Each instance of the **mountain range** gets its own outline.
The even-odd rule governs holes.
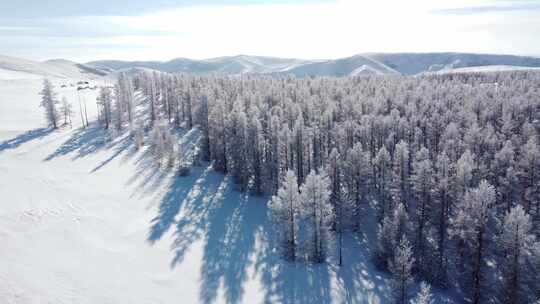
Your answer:
[[[291,74],[299,77],[310,76],[341,76],[375,74],[392,74],[413,75],[426,72],[445,72],[463,68],[482,67],[504,68],[509,69],[513,67],[540,67],[540,58],[521,56],[462,53],[367,53],[344,58],[329,60],[306,60],[242,55],[201,60],[196,60],[181,58],[165,61],[115,61],[109,60],[88,62],[87,65],[110,72],[124,70],[142,68],[168,72],[208,73],[212,72],[233,74],[246,73],[270,73]]]
[[[28,73],[41,76],[68,78],[92,78],[104,76],[108,74],[114,75],[120,72],[133,73],[142,70],[204,74],[205,73],[221,73],[230,74],[253,73],[294,75],[298,77],[315,76],[339,76],[374,75],[394,74],[399,75],[414,75],[424,73],[437,73],[506,70],[540,68],[540,58],[523,56],[464,53],[366,53],[349,57],[329,60],[311,60],[242,55],[221,57],[201,60],[179,58],[168,61],[132,61],[110,60],[93,61],[85,63],[78,63],[62,59],[51,60],[40,62],[5,56],[0,56],[0,72]]]

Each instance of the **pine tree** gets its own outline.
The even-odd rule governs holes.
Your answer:
[[[307,241],[307,246],[309,249],[309,259],[316,263],[322,263],[325,259],[327,251],[329,239],[329,231],[330,225],[333,219],[332,205],[330,203],[330,182],[327,176],[318,174],[313,171],[306,177],[305,183],[301,187],[301,204],[304,215],[308,222],[310,236]]]
[[[448,261],[448,223],[450,215],[452,211],[451,208],[455,195],[454,191],[455,171],[448,156],[444,150],[437,158],[437,161],[435,165],[436,172],[435,177],[435,188],[434,199],[437,205],[436,209],[438,213],[436,214],[438,225],[436,225],[437,235],[437,265],[436,280],[439,284],[444,286],[446,284]]]
[[[409,294],[409,287],[413,281],[412,274],[412,268],[415,260],[413,257],[412,249],[406,237],[404,237],[395,249],[394,259],[392,261],[390,265],[390,271],[392,274],[392,285],[395,298],[397,304],[406,304]]]
[[[377,262],[381,268],[386,269],[394,259],[395,249],[403,238],[408,238],[410,231],[410,227],[409,218],[403,204],[398,203],[392,213],[387,215],[379,226],[377,237],[377,257],[376,255]]]
[[[408,169],[409,157],[409,149],[408,145],[405,141],[401,140],[395,147],[393,165],[392,189],[393,193],[394,200],[403,202],[407,206],[408,206],[410,191],[410,173]]]
[[[429,158],[428,151],[424,146],[417,154],[415,162],[413,164],[413,174],[411,178],[417,202],[416,211],[417,225],[416,229],[415,250],[416,255],[421,274],[427,277],[431,276],[428,272],[427,253],[428,246],[427,241],[427,235],[429,220],[429,211],[432,206],[432,192],[434,185],[433,180],[434,176],[433,171],[432,164]]]
[[[526,271],[525,261],[535,240],[532,230],[532,225],[530,217],[524,210],[522,206],[518,205],[511,209],[505,216],[502,229],[502,233],[500,237],[500,243],[504,256],[503,273],[504,271],[503,280],[504,281],[502,302],[507,303],[523,303],[527,302],[530,295],[527,291],[523,289],[523,275]]]
[[[110,89],[107,87],[101,87],[98,98],[97,97],[98,103],[101,107],[101,116],[103,121],[105,125],[105,129],[108,129],[112,121],[112,98]]]
[[[46,119],[50,126],[57,130],[57,124],[59,117],[57,109],[57,104],[59,103],[57,99],[57,94],[54,90],[54,87],[50,80],[44,78],[43,84],[43,88],[40,94],[42,97],[40,106],[44,108],[45,114]]]
[[[69,121],[70,127],[72,124],[72,117],[74,113],[73,112],[72,106],[70,102],[68,102],[67,98],[64,96],[62,99],[62,101],[60,111],[62,115],[64,118],[64,124],[68,124]]]
[[[502,148],[494,156],[492,172],[495,186],[497,190],[497,196],[499,204],[503,206],[506,211],[510,210],[515,199],[515,195],[518,185],[518,181],[515,166],[515,162],[514,160],[515,156],[513,144],[510,140],[507,140]]]
[[[247,174],[246,153],[247,149],[246,144],[246,139],[247,119],[241,101],[236,101],[233,106],[233,110],[228,118],[226,131],[227,147],[227,159],[230,159],[229,165],[231,174],[235,183],[239,186],[239,191],[246,191],[248,181]]]
[[[536,215],[536,219],[540,221],[540,149],[536,137],[532,135],[525,145],[522,146],[521,151],[521,155],[519,165],[520,169],[519,174],[523,189],[522,194],[522,200],[524,204],[525,211]]]
[[[412,301],[411,303],[414,304],[433,304],[434,302],[433,296],[431,290],[431,288],[428,283],[422,282],[420,291],[417,295]]]
[[[369,152],[363,150],[361,143],[356,143],[353,148],[348,150],[343,171],[344,171],[343,177],[344,181],[346,195],[352,206],[352,215],[353,228],[357,230],[359,229],[362,208],[366,208],[368,204],[368,191],[370,187],[370,177]]]
[[[275,229],[277,233],[283,254],[289,261],[295,261],[297,255],[298,227],[298,217],[300,210],[300,195],[296,177],[293,171],[289,170],[286,174],[277,195],[273,196],[269,205],[270,215],[273,221]]]
[[[473,184],[473,171],[475,168],[475,163],[472,155],[470,150],[466,150],[459,159],[456,166],[456,182],[458,190],[459,196],[457,199],[461,199],[461,198],[467,191],[467,190],[471,188]]]
[[[454,218],[451,219],[451,234],[461,242],[465,248],[462,248],[460,255],[463,264],[470,265],[470,285],[472,302],[476,304],[481,302],[482,296],[482,288],[484,279],[483,274],[483,267],[487,255],[486,244],[488,236],[488,222],[491,218],[493,214],[492,208],[495,202],[495,190],[487,181],[483,180],[478,187],[468,191],[457,207],[457,212]]]
[[[344,211],[346,213],[345,200],[343,199],[341,181],[342,179],[340,154],[336,148],[333,148],[329,156],[328,171],[330,182],[330,204],[333,206],[334,218],[332,225],[337,234],[338,240],[338,252],[339,266],[342,266],[342,242],[344,227]]]
[[[391,181],[391,160],[390,155],[388,151],[384,145],[378,152],[375,158],[376,176],[376,187],[379,200],[378,204],[379,206],[379,215],[381,219],[383,218],[388,211],[392,208],[391,203],[390,189]]]

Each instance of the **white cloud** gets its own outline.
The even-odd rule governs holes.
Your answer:
[[[51,55],[68,57],[78,60],[87,60],[100,58],[139,59],[168,59],[177,57],[204,58],[227,55],[244,54],[309,58],[336,58],[363,52],[438,51],[485,52],[495,53],[540,54],[540,41],[536,38],[540,32],[540,10],[495,11],[478,14],[442,14],[433,12],[450,8],[471,7],[470,1],[426,1],[399,1],[381,0],[377,1],[339,0],[340,1],[305,4],[272,4],[213,6],[195,6],[138,16],[112,17],[95,17],[94,24],[86,19],[65,21],[66,25],[77,24],[76,33],[62,40],[71,47],[63,54]],[[474,6],[488,5],[491,1],[473,1]],[[33,38],[43,40],[41,48],[46,49],[46,37]],[[63,44],[58,37],[56,46]],[[80,51],[72,52],[79,44]],[[94,44],[94,50],[88,50]]]

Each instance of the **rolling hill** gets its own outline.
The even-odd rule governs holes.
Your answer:
[[[312,76],[337,76],[362,75],[377,75],[390,74],[413,75],[426,72],[446,71],[450,72],[454,69],[493,66],[504,66],[508,69],[528,67],[540,67],[540,58],[521,56],[460,53],[368,53],[332,60],[313,60],[291,59],[242,55],[199,60],[180,58],[164,62],[156,61],[96,61],[87,63],[87,65],[104,70],[112,71],[129,68],[145,68],[168,72],[205,73],[226,73],[230,74],[251,73],[291,74],[299,77]]]
[[[160,71],[174,73],[182,72],[199,74],[214,73],[234,74],[249,73],[281,75],[293,75],[298,77],[315,76],[333,76],[390,75],[414,75],[424,73],[437,73],[470,72],[474,71],[485,72],[500,70],[500,66],[507,70],[521,70],[531,68],[540,68],[540,58],[521,56],[462,53],[366,53],[349,57],[330,60],[311,60],[241,55],[220,57],[201,60],[178,58],[168,61],[132,61],[110,60],[94,61],[83,64],[61,59],[50,60],[42,62],[33,61],[0,55],[0,78],[36,78],[49,77],[79,79],[95,79],[108,74],[114,76],[120,72],[135,73],[139,71]]]

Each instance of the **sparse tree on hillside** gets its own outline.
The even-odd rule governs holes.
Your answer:
[[[108,129],[112,121],[112,97],[110,89],[107,87],[101,87],[98,98],[97,99],[100,106],[101,115],[103,122],[105,125],[105,129]]]
[[[64,96],[62,99],[62,101],[60,111],[62,115],[64,118],[64,124],[68,124],[69,121],[70,127],[72,124],[72,117],[74,113],[72,108],[72,104],[69,102],[68,101],[66,97]]]
[[[56,129],[59,118],[58,112],[56,107],[58,106],[57,94],[54,90],[54,87],[50,80],[44,78],[43,84],[43,88],[40,94],[42,95],[41,104],[40,104],[43,108],[45,112],[45,116],[49,125]]]

